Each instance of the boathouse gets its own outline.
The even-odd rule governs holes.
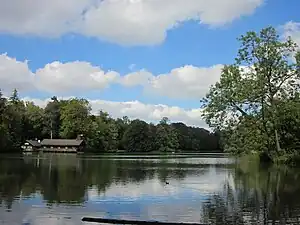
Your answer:
[[[82,135],[77,135],[79,136],[75,139],[44,139],[40,142],[41,141],[27,140],[25,143],[22,147],[24,151],[29,152],[39,151],[46,152],[75,152],[73,153],[79,152],[83,152],[85,147],[85,140],[84,140]]]
[[[43,139],[41,143],[42,151],[53,152],[82,152],[85,145],[85,144],[84,140],[76,139]]]
[[[26,141],[22,147],[23,151],[26,152],[30,152],[34,151],[39,150],[40,147],[41,149],[41,144],[39,140],[26,140]]]

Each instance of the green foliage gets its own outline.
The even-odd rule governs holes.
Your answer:
[[[42,137],[46,137],[47,135],[47,131],[46,126],[48,125],[47,122],[45,113],[43,109],[37,106],[32,102],[26,102],[25,117],[26,118],[24,126],[26,131],[25,134],[26,138],[42,136]]]
[[[258,152],[274,161],[283,155],[298,152],[299,148],[299,113],[299,100],[300,57],[297,51],[297,46],[290,38],[284,41],[281,40],[277,34],[275,29],[271,27],[267,27],[258,33],[253,32],[249,32],[239,38],[241,46],[234,64],[224,66],[221,76],[220,81],[211,87],[206,97],[202,100],[204,111],[203,115],[210,126],[221,131],[224,135],[225,150],[238,154],[243,153]],[[295,55],[296,63],[291,60]]]
[[[59,137],[60,129],[60,108],[62,104],[62,100],[60,103],[55,95],[51,98],[53,102],[49,102],[45,108],[45,114],[46,118],[45,119],[48,124],[48,128],[49,136],[50,134],[53,138],[57,138]]]
[[[24,102],[19,99],[18,95],[17,90],[14,90],[11,96],[8,100],[6,105],[5,114],[5,123],[8,134],[8,144],[12,149],[16,149],[21,145],[24,140],[23,134],[24,130],[24,126],[23,126],[25,119],[24,115],[25,113],[25,107]]]
[[[60,118],[61,122],[60,131],[60,137],[69,139],[76,138],[78,134],[82,134],[85,135],[88,133],[89,125],[90,120],[89,119],[90,110],[89,103],[87,100],[83,99],[71,99],[65,104],[60,107]]]
[[[156,149],[163,152],[172,151],[173,151],[176,149],[178,149],[179,145],[178,133],[174,127],[173,126],[169,126],[168,123],[169,119],[166,117],[164,117],[157,126],[156,128],[156,132],[155,139]]]
[[[106,112],[101,111],[96,115],[91,114],[91,108],[89,102],[85,99],[79,99],[75,98],[67,100],[59,100],[54,96],[44,109],[31,102],[24,102],[18,98],[18,92],[14,90],[12,96],[8,99],[3,97],[0,92],[0,151],[21,150],[20,146],[28,139],[61,138],[72,139],[82,134],[86,140],[87,144],[87,151],[94,152],[111,152],[119,150],[124,150],[129,152],[174,151],[220,151],[219,140],[218,136],[203,129],[188,127],[184,124],[179,127],[171,123],[167,117],[162,118],[159,125],[149,124],[141,120],[136,120],[130,121],[128,117],[114,119]]]
[[[154,141],[154,136],[152,131],[150,128],[149,124],[143,121],[137,119],[132,121],[125,132],[122,140],[126,149],[131,152],[138,152],[151,151],[155,150],[153,145]]]

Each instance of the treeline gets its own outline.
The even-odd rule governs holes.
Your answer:
[[[125,150],[129,152],[175,151],[217,151],[221,149],[219,143],[220,135],[217,133],[211,133],[203,128],[189,127],[182,123],[172,123],[165,117],[156,125],[137,119],[131,121],[127,116],[120,118],[114,119],[106,112],[101,111],[96,115],[91,114],[91,108],[89,102],[85,99],[79,99],[59,100],[54,96],[44,109],[36,105],[32,102],[24,102],[19,98],[17,90],[14,90],[10,98],[5,98],[0,92],[0,151],[5,152],[14,150],[19,151],[21,146],[25,140],[32,139],[57,138],[64,138],[69,139],[76,138],[78,134],[83,134],[86,140],[87,146],[87,150],[93,152],[105,152],[119,150]]]
[[[241,45],[234,64],[225,66],[221,75],[220,81],[211,87],[207,95],[203,100],[204,116],[210,126],[222,131],[225,150],[237,154],[259,153],[262,159],[274,162],[283,162],[289,164],[293,164],[300,161],[300,56],[299,47],[290,37],[286,40],[282,40],[273,27],[268,27],[258,32],[248,32],[239,38]]]

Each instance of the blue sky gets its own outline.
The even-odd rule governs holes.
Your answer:
[[[18,88],[22,97],[33,100],[42,107],[50,96],[54,95],[67,98],[71,96],[85,97],[91,100],[94,111],[101,109],[107,110],[114,117],[126,115],[130,117],[154,121],[166,115],[173,121],[183,121],[190,125],[206,126],[199,115],[199,100],[207,91],[209,86],[218,80],[222,65],[232,63],[239,45],[236,38],[250,30],[257,31],[272,24],[282,35],[289,34],[300,44],[300,18],[299,14],[300,2],[296,0],[225,0],[221,2],[214,0],[208,2],[196,0],[105,0],[101,3],[97,0],[66,0],[64,6],[57,0],[42,3],[38,0],[14,0],[0,3],[0,87],[5,94],[13,88]]]

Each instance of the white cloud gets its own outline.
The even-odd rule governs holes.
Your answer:
[[[119,83],[127,87],[137,86],[139,85],[144,87],[146,93],[154,95],[166,96],[171,98],[180,99],[194,99],[198,100],[203,97],[208,91],[210,86],[214,84],[219,80],[223,66],[224,65],[219,64],[211,67],[203,68],[196,67],[191,65],[187,65],[182,67],[176,68],[172,70],[168,73],[163,74],[155,75],[145,70],[142,70],[135,72],[130,73],[124,76],[120,77]]]
[[[141,102],[137,101],[119,102],[115,101],[97,100],[89,100],[92,108],[92,113],[97,114],[101,110],[108,112],[112,117],[116,118],[120,118],[127,115],[131,119],[141,119],[150,122],[158,122],[163,117],[167,117],[173,122],[183,122],[188,125],[195,126],[203,127],[207,128],[207,124],[203,120],[201,117],[201,109],[191,109],[187,110],[176,106],[169,106],[161,104],[157,105],[151,104],[145,104]],[[22,100],[28,101],[32,101],[36,104],[44,108],[51,99],[38,99],[26,97]],[[68,99],[73,97],[57,97],[60,99]]]
[[[26,90],[30,90],[34,89],[33,80],[34,82],[34,75],[29,69],[27,61],[21,62],[22,61],[18,61],[14,58],[11,58],[5,54],[1,54],[3,55],[0,55],[0,84],[1,84],[0,88],[4,93],[7,91],[11,92],[13,90],[12,89],[16,88],[21,91]]]
[[[95,90],[100,91],[108,87],[112,84],[117,83],[127,87],[142,86],[147,93],[170,97],[176,99],[193,99],[197,100],[203,97],[207,92],[210,86],[219,80],[222,65],[217,65],[206,68],[201,68],[189,65],[174,69],[165,74],[155,75],[145,69],[122,76],[117,71],[103,71],[100,67],[91,65],[89,62],[76,61],[63,63],[57,61],[50,63],[39,69],[34,74],[29,68],[27,62],[18,61],[4,54],[0,56],[0,75],[1,87],[5,91],[10,92],[14,87],[21,91],[26,90],[39,90],[54,94],[63,94],[78,93]]]
[[[257,7],[262,6],[263,0],[212,0],[208,1],[200,0],[114,0],[65,0],[63,4],[58,0],[47,1],[33,0],[12,0],[0,2],[0,32],[10,33],[20,35],[36,35],[45,37],[57,37],[67,33],[77,33],[102,39],[121,44],[130,45],[148,45],[157,44],[163,42],[166,37],[168,30],[173,29],[181,23],[190,20],[195,20],[205,24],[216,26],[227,24],[244,15],[249,15],[253,13]]]
[[[220,75],[221,65],[217,65],[210,68],[199,68],[192,66],[185,66],[180,68],[174,69],[169,73],[163,74],[156,76],[145,70],[131,73],[121,77],[117,72],[113,71],[105,72],[100,67],[94,66],[87,62],[78,62],[80,61],[62,63],[60,62],[52,62],[39,69],[34,74],[28,67],[27,61],[23,62],[9,57],[6,55],[0,55],[0,79],[2,91],[6,94],[10,93],[14,87],[24,94],[28,91],[34,91],[38,90],[61,96],[75,95],[83,95],[80,93],[95,90],[101,91],[106,88],[111,84],[117,83],[127,87],[131,87],[139,85],[143,87],[148,93],[171,97],[175,99],[181,98],[194,99],[200,99],[207,91],[210,85],[214,83],[218,80]],[[169,118],[173,121],[181,121],[189,125],[206,126],[201,117],[201,109],[183,109],[179,107],[160,104],[155,105],[151,104],[145,104],[138,101],[116,102],[101,100],[90,100],[94,113],[101,109],[108,112],[114,117],[121,117],[126,115],[132,118],[139,118],[148,121],[158,121],[165,116]],[[34,99],[38,105],[45,105],[45,100]]]
[[[62,62],[53,62],[40,69],[36,70],[36,84],[38,88],[51,92],[63,93],[67,93],[71,91],[101,90],[108,87],[110,83],[116,82],[119,78],[119,74],[114,71],[110,71],[106,73],[100,68],[92,65],[87,62],[74,61],[76,62],[60,63]]]
[[[291,37],[294,42],[298,45],[298,50],[300,50],[300,22],[296,22],[290,21],[281,26],[280,27],[282,39],[285,40],[289,37]],[[296,62],[296,60],[295,55],[292,55],[291,58],[292,61],[295,62]]]
[[[99,100],[90,100],[91,104],[93,107],[94,111],[102,109],[109,112],[114,117],[121,117],[125,115],[129,116],[129,117],[134,119],[139,118],[148,121],[159,121],[163,117],[168,117],[172,121],[180,121],[184,122],[189,125],[207,126],[201,117],[201,109],[192,109],[188,110],[175,106],[169,106],[161,104],[157,105],[149,104],[145,104],[138,101],[124,102],[115,102]]]
[[[210,86],[214,84],[219,80],[223,66],[221,65],[217,65],[207,68],[203,68],[195,67],[191,65],[187,65],[182,67],[174,69],[168,74],[162,74],[157,76],[153,76],[150,82],[150,85],[146,87],[146,91],[153,93],[174,98],[178,98],[199,99],[203,97],[208,91]]]
[[[84,62],[76,61],[64,63],[58,62],[57,61],[50,63],[39,69],[34,73],[29,69],[27,61],[22,62],[10,57],[3,53],[0,57],[0,76],[1,88],[4,93],[11,92],[12,88],[16,88],[21,91],[34,90],[38,90],[56,94],[64,94],[72,92],[79,93],[83,91],[102,90],[108,87],[112,83],[118,82],[120,79],[120,75],[114,71],[105,72],[99,67],[91,65],[89,62]]]
[[[63,5],[61,0],[42,1],[38,0],[12,0],[8,1],[1,1],[0,6],[0,32],[5,32],[20,35],[26,35],[30,34],[47,37],[47,36],[56,37],[75,29],[75,23],[79,20],[83,10],[92,3],[90,0],[64,0]]]
[[[139,86],[137,85],[143,86],[147,86],[149,82],[153,77],[153,74],[145,70],[141,70],[139,71],[130,73],[125,76],[124,76],[118,81],[124,86],[128,87]]]
[[[290,21],[283,25],[283,35],[286,39],[289,36],[297,43],[300,48],[300,23]]]

